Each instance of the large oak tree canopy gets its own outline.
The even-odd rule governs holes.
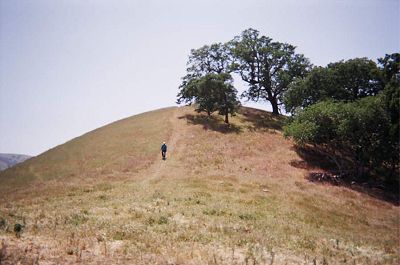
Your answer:
[[[243,95],[253,101],[264,100],[269,101],[275,114],[279,114],[279,107],[282,103],[282,97],[291,82],[297,77],[303,77],[310,71],[311,65],[309,61],[304,55],[295,53],[295,46],[285,43],[275,42],[270,38],[265,36],[261,36],[257,30],[251,29],[246,29],[241,35],[234,38],[230,43],[235,61],[232,68],[241,75],[242,80],[249,84],[249,88]]]

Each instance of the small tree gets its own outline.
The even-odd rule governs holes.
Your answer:
[[[225,73],[226,74],[208,74],[202,77],[194,78],[183,84],[179,93],[177,102],[178,104],[185,103],[189,105],[193,103],[197,105],[196,111],[200,112],[204,111],[209,115],[217,110],[220,115],[224,115],[225,119],[225,123],[229,124],[229,114],[234,115],[241,103],[237,99],[237,91],[232,84],[232,79],[230,75]]]
[[[221,115],[225,115],[225,122],[229,125],[229,114],[234,115],[237,110],[240,103],[237,98],[237,91],[233,86],[233,80],[230,74],[231,70],[232,58],[228,44],[216,43],[209,45],[205,45],[198,49],[192,49],[187,65],[187,75],[183,77],[177,102],[179,104],[183,103],[188,104],[195,103],[197,106],[196,111],[200,112],[205,111],[209,116],[216,111]]]
[[[197,104],[196,112],[200,112],[204,111],[209,116],[216,111],[217,107],[213,94],[213,90],[212,86],[206,85],[207,81],[205,77],[191,77],[184,81],[180,87],[180,90],[177,96],[177,104],[185,104],[190,105],[194,103]]]

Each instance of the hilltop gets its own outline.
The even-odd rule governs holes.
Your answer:
[[[291,141],[284,138],[281,131],[284,118],[257,109],[243,108],[231,121],[231,126],[226,126],[221,117],[198,114],[190,107],[177,108],[173,107],[145,113],[121,120],[83,135],[0,173],[0,258],[1,264],[60,264],[81,262],[85,264],[311,264],[399,264],[399,206],[370,196],[347,187],[310,182],[305,176],[317,167],[306,162],[296,151]],[[162,161],[159,152],[160,145],[164,140],[168,145],[167,161]],[[20,223],[24,227],[20,239],[13,234],[14,223]]]
[[[0,171],[13,166],[19,163],[23,162],[28,159],[32,157],[31,156],[19,154],[8,154],[0,153]]]

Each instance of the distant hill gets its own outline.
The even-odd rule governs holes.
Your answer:
[[[0,153],[0,171],[13,166],[19,163],[21,163],[30,158],[31,158],[31,156],[18,154],[8,154]]]
[[[71,140],[25,162],[0,172],[0,264],[221,264],[400,264],[399,217],[399,206],[370,196],[361,190],[356,191],[353,187],[308,180],[309,173],[322,170],[319,166],[296,149],[292,142],[283,136],[282,129],[285,117],[250,108],[241,108],[238,114],[230,119],[230,126],[224,124],[222,117],[216,114],[210,116],[196,113],[193,107],[172,107],[144,113],[114,122]],[[161,160],[160,146],[164,140],[168,147],[167,160]],[[17,223],[24,226],[18,238],[13,229]]]

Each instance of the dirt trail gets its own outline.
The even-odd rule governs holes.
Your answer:
[[[169,168],[171,163],[176,164],[172,162],[174,162],[180,153],[185,148],[181,143],[180,138],[184,135],[186,130],[187,130],[187,126],[185,126],[184,121],[179,119],[180,113],[180,109],[177,107],[173,114],[170,118],[170,122],[172,127],[172,132],[170,137],[167,142],[168,149],[167,154],[167,159],[162,161],[160,153],[155,157],[155,161],[143,174],[144,178],[142,183],[147,183],[158,178],[162,177],[163,173],[169,173],[168,167]]]

